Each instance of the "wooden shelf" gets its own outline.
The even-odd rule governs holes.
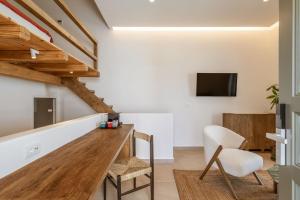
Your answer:
[[[86,64],[70,54],[53,44],[42,39],[36,35],[32,33],[24,27],[16,23],[9,18],[0,14],[0,61],[26,67],[34,70],[51,74],[62,77],[99,77],[99,72],[92,67]],[[40,51],[40,53],[36,59],[31,59],[30,48],[35,49]]]

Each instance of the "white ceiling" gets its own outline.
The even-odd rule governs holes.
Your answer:
[[[105,20],[110,27],[120,26],[123,27],[201,27],[221,27],[228,26],[232,27],[241,26],[269,26],[278,21],[278,0],[269,0],[269,2],[263,2],[263,0],[157,0],[153,3],[150,3],[149,0],[95,0]]]

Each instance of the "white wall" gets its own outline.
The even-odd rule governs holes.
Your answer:
[[[174,138],[173,129],[173,115],[169,113],[122,113],[120,116],[120,120],[125,124],[134,124],[134,129],[139,132],[153,135],[154,139],[154,156],[156,160],[174,160],[173,151],[173,142]],[[137,156],[142,159],[149,159],[149,144],[141,140],[137,140]]]
[[[277,30],[261,32],[219,32],[185,33],[150,33],[114,32],[107,30],[97,17],[90,14],[88,19],[83,13],[88,13],[89,5],[84,5],[81,1],[76,4],[69,4],[72,8],[89,27],[99,25],[92,28],[100,43],[100,62],[101,78],[88,80],[89,85],[114,106],[117,111],[138,113],[153,112],[168,112],[173,113],[174,118],[175,146],[197,146],[202,145],[203,127],[210,124],[222,124],[222,112],[253,113],[261,113],[270,112],[269,103],[266,99],[266,88],[271,84],[278,82],[277,44],[278,40]],[[196,77],[196,72],[239,72],[238,89],[238,96],[234,98],[221,98],[195,97]]]
[[[27,130],[33,129],[34,121],[34,97],[42,97],[57,98],[57,122],[59,122],[77,118],[88,115],[94,114],[94,111],[79,98],[66,88],[62,87],[49,85],[37,82],[29,81],[10,77],[0,76],[0,89],[1,93],[0,100],[0,137],[16,133]]]
[[[221,124],[221,116],[222,112],[257,113],[270,112],[268,103],[265,99],[266,94],[265,90],[268,85],[278,82],[277,54],[278,49],[277,44],[278,37],[276,31],[256,32],[219,32],[185,33],[143,33],[113,32],[107,29],[101,20],[92,1],[78,0],[74,4],[72,0],[66,0],[68,4],[99,40],[100,64],[101,75],[100,79],[84,79],[90,88],[96,90],[96,94],[104,98],[108,104],[112,104],[118,112],[166,112],[173,113],[174,119],[175,146],[197,146],[202,145],[202,128],[209,124]],[[239,72],[238,91],[238,96],[234,98],[219,98],[195,97],[196,72]],[[72,111],[69,117],[80,115],[83,111],[90,114],[91,110],[86,111],[84,106],[80,105],[78,110],[71,104],[73,98],[64,93],[64,99],[68,100],[68,105]],[[50,2],[45,0],[37,2],[46,8],[55,19],[62,19],[62,15],[55,6],[49,6]],[[63,25],[69,29],[75,36],[79,35],[82,41],[87,41],[74,27],[70,21],[64,20]],[[55,37],[55,41],[85,60],[87,56],[79,55],[78,51],[72,51],[71,45],[61,43],[60,37]]]
[[[269,103],[266,99],[266,88],[271,84],[278,83],[278,27],[271,31],[261,32],[219,32],[185,33],[145,33],[113,32],[105,29],[103,24],[99,26],[99,30],[93,29],[100,42],[101,79],[89,81],[90,85],[100,94],[106,98],[120,112],[168,112],[173,113],[174,121],[175,146],[197,146],[202,145],[203,127],[210,124],[222,124],[222,112],[259,113],[270,112]],[[238,89],[238,96],[234,98],[221,98],[195,97],[196,79],[196,72],[239,72]],[[75,4],[71,9],[78,10]],[[88,24],[96,23],[85,20]]]
[[[34,108],[33,99],[35,97],[46,97],[48,96],[45,84],[22,80],[8,77],[0,76],[0,89],[1,93],[0,100],[0,136],[8,135],[14,133],[21,131],[28,130],[33,128],[33,106]]]
[[[270,84],[277,83],[277,66],[275,62],[276,56],[268,37],[274,36],[269,32],[255,32],[191,33],[137,33],[115,32],[105,32],[101,38],[103,44],[101,49],[102,71],[102,78],[98,81],[93,81],[93,88],[111,101],[118,111],[125,112],[169,112],[174,114],[175,146],[197,146],[202,145],[202,131],[204,126],[211,124],[222,124],[222,112],[255,113],[270,112],[268,103],[265,99],[266,94],[265,90]],[[195,97],[197,72],[237,72],[239,76],[237,97],[233,98]]]
[[[33,130],[22,132],[12,135],[0,138],[0,161],[1,159],[0,178],[1,178],[32,162],[33,161],[51,152],[67,143],[68,143],[78,138],[95,129],[102,120],[103,120],[104,116],[103,114],[96,114],[94,115],[88,116],[81,118],[52,125]],[[29,151],[34,147],[38,147],[36,154],[29,156]]]
[[[95,114],[95,111],[91,110],[93,109],[87,105],[87,104],[71,91],[68,88],[64,87],[48,86],[48,92],[49,96],[54,97],[57,99],[57,108],[58,112],[57,114],[59,118],[59,122],[74,119],[85,116],[93,114]]]

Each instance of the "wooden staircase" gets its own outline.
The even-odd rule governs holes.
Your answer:
[[[89,90],[86,86],[86,84],[81,82],[76,78],[62,78],[62,84],[68,88],[72,91],[84,101],[94,110],[98,113],[114,113],[112,106],[110,106],[105,103],[103,98],[100,98],[95,95],[95,91]]]
[[[0,75],[8,76],[50,84],[59,85],[64,85],[72,91],[83,100],[94,110],[98,113],[114,113],[112,107],[104,103],[104,99],[96,96],[94,91],[87,88],[84,84],[79,81],[79,77],[93,77],[98,78],[100,74],[98,67],[98,41],[91,34],[78,18],[73,14],[67,4],[62,0],[53,0],[62,10],[87,37],[93,45],[93,50],[87,48],[83,45],[71,34],[66,30],[43,10],[32,0],[16,0],[14,1],[62,37],[89,58],[93,62],[93,66],[82,61],[53,43],[44,40],[31,31],[3,13],[0,13]],[[40,53],[32,57],[31,49]]]

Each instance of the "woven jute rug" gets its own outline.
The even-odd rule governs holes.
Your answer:
[[[174,170],[174,175],[177,187],[179,194],[181,200],[234,200],[234,199],[223,177],[219,171],[215,170],[208,172],[202,181],[198,179],[202,171],[196,171]],[[246,177],[240,178],[229,176],[235,190],[239,199],[240,200],[277,200],[277,195],[273,191],[273,183],[271,178],[266,171],[259,171],[258,174],[264,184],[263,186],[259,185],[254,176],[250,175]]]

